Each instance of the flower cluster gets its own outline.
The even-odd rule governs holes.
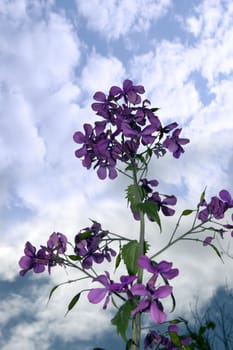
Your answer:
[[[159,184],[157,180],[151,180],[149,181],[145,178],[144,178],[140,180],[141,184],[142,195],[143,201],[146,205],[149,204],[155,203],[156,204],[154,208],[153,209],[156,209],[159,213],[160,209],[165,216],[170,216],[174,215],[175,211],[174,209],[169,207],[170,206],[174,206],[177,202],[177,198],[173,195],[164,195],[164,199],[161,199],[161,195],[157,191],[153,191],[152,187],[156,187]],[[140,216],[139,212],[136,207],[135,207],[131,205],[131,209],[133,213],[135,220],[140,220]],[[147,214],[149,220],[154,221],[153,217],[151,215]],[[152,205],[151,208],[152,209]]]
[[[111,280],[110,278],[110,274],[106,271],[105,270],[105,275],[101,275],[93,279],[93,282],[99,282],[105,287],[101,288],[94,288],[90,290],[88,294],[88,301],[95,304],[100,302],[106,297],[103,308],[106,309],[108,304],[110,300],[110,297],[112,293],[127,293],[129,297],[130,296],[131,296],[129,289],[129,285],[131,285],[136,278],[136,276],[121,276],[120,278],[120,282],[116,283]]]
[[[102,229],[101,225],[95,221],[90,228],[88,227],[80,231],[75,237],[75,253],[77,256],[82,258],[82,268],[87,269],[92,268],[93,262],[98,263],[102,263],[105,259],[110,262],[112,257],[116,256],[116,252],[108,246],[108,236],[109,232]]]
[[[19,260],[19,266],[23,269],[20,271],[20,275],[23,276],[31,269],[36,273],[41,273],[45,271],[45,267],[48,266],[48,271],[50,274],[50,269],[58,263],[62,262],[61,258],[59,258],[58,254],[63,254],[66,250],[67,240],[66,236],[61,233],[55,233],[50,235],[49,239],[47,242],[47,246],[42,246],[36,253],[36,248],[30,242],[26,242],[24,252],[25,255]]]
[[[126,276],[120,276],[120,282],[116,283],[110,279],[109,273],[105,270],[105,275],[101,275],[93,279],[93,282],[99,282],[105,287],[91,289],[88,294],[88,300],[92,303],[99,303],[106,297],[103,308],[106,309],[110,299],[110,295],[113,293],[126,293],[128,298],[131,299],[138,296],[142,297],[137,306],[132,312],[132,316],[139,312],[148,312],[149,310],[152,320],[156,323],[162,323],[166,321],[166,315],[163,310],[163,306],[159,299],[168,297],[172,292],[172,288],[169,284],[162,286],[156,287],[155,284],[159,275],[163,277],[163,279],[169,280],[177,276],[179,272],[178,269],[172,268],[172,263],[164,261],[157,264],[153,262],[146,256],[141,256],[138,260],[138,265],[152,274],[152,276],[146,284],[138,283],[134,283],[137,277],[136,275]]]
[[[205,199],[197,206],[201,207],[205,207],[200,211],[199,210],[198,218],[200,221],[204,223],[211,220],[213,218],[217,220],[219,220],[223,219],[227,210],[233,208],[233,199],[231,195],[228,191],[223,189],[219,193],[219,197],[217,196],[213,196],[208,204]],[[216,228],[214,231],[214,234],[217,233],[219,234],[221,238],[224,238],[224,233],[226,228],[231,230],[231,235],[233,238],[233,225],[231,224],[219,224],[223,227],[219,229]],[[215,235],[211,236],[208,236],[204,239],[203,244],[205,246],[210,245],[213,240],[215,237]],[[231,217],[232,219],[233,222],[233,213]]]
[[[158,117],[154,113],[159,108],[149,108],[151,102],[147,100],[142,100],[140,95],[146,91],[142,85],[135,86],[132,81],[127,79],[123,83],[123,87],[111,86],[108,96],[99,91],[95,93],[93,98],[96,102],[92,103],[92,108],[103,120],[95,122],[93,127],[91,124],[84,124],[84,132],[76,131],[73,137],[74,141],[82,146],[75,153],[76,157],[82,158],[82,165],[88,169],[94,164],[94,169],[97,169],[97,174],[100,179],[105,179],[108,173],[109,178],[113,179],[117,177],[117,171],[116,167],[119,160],[127,164],[135,164],[137,153],[140,147],[144,147],[148,148],[158,156],[164,155],[167,149],[171,152],[176,159],[185,151],[182,146],[188,143],[189,139],[180,138],[181,129],[177,129],[177,123],[172,123],[163,127]],[[169,133],[173,130],[172,134],[167,136],[163,143],[161,141],[164,135]]]
[[[172,292],[172,287],[167,284],[163,286],[156,287],[155,284],[160,274],[164,279],[169,280],[177,276],[179,273],[178,269],[172,268],[172,263],[167,262],[163,261],[157,264],[152,261],[146,256],[141,256],[138,260],[138,265],[142,268],[151,273],[153,275],[145,285],[141,283],[137,283],[132,286],[131,291],[132,295],[137,296],[143,297],[139,302],[137,307],[132,311],[132,315],[134,315],[138,312],[149,312],[152,320],[156,323],[162,323],[166,321],[166,315],[163,310],[163,306],[159,299],[168,297]]]
[[[182,346],[189,345],[191,342],[191,338],[186,336],[179,337],[179,343],[180,341],[179,347],[173,342],[170,335],[174,332],[178,336],[179,329],[177,325],[170,325],[168,328],[168,333],[167,335],[163,334],[159,334],[158,332],[154,331],[150,331],[146,336],[144,340],[144,350],[148,349],[149,348],[153,349],[155,345],[157,350],[158,349],[168,350],[179,350],[184,347]],[[177,336],[176,338],[177,341]]]

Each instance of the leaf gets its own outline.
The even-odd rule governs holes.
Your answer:
[[[96,348],[93,348],[93,350],[106,350],[103,348],[98,348],[100,347]]]
[[[143,193],[141,187],[138,185],[132,184],[131,186],[130,184],[126,190],[126,197],[128,201],[128,204],[129,202],[134,209],[138,203],[139,199],[138,197],[140,197],[140,200],[143,196]]]
[[[115,271],[117,269],[121,261],[121,253],[119,253],[116,258],[115,267]]]
[[[149,251],[150,247],[150,243],[148,241],[144,241],[144,254],[145,254]]]
[[[49,295],[48,302],[48,304],[54,292],[60,285],[61,284],[54,286],[51,290]]]
[[[137,273],[138,269],[139,248],[139,243],[135,240],[128,243],[122,247],[122,257],[127,268],[129,275],[134,275]]]
[[[202,203],[205,199],[205,194],[206,188],[205,188],[201,195],[200,199],[200,203]]]
[[[223,262],[224,262],[222,258],[221,254],[215,245],[214,245],[210,243],[208,245],[212,247],[212,248],[216,253],[221,260]]]
[[[136,208],[143,211],[143,213],[147,214],[151,219],[157,223],[161,232],[161,223],[160,218],[158,212],[158,205],[156,202],[150,201],[145,201],[147,202],[137,204]]]
[[[70,310],[72,310],[74,306],[75,306],[78,301],[80,297],[81,293],[79,293],[75,295],[70,302],[68,306],[68,309],[65,315],[66,316]]]
[[[127,343],[126,332],[128,328],[128,324],[131,316],[131,312],[135,307],[135,303],[131,300],[127,300],[119,309],[115,316],[114,317],[111,321],[112,324],[116,326],[117,330],[117,333],[121,335],[122,339]]]
[[[188,209],[187,209],[183,211],[181,215],[183,216],[187,216],[191,214],[194,210]]]
[[[178,337],[177,333],[173,332],[169,332],[170,337],[172,341],[174,344],[174,345],[179,346],[181,345],[179,335]]]
[[[83,259],[82,258],[76,255],[70,255],[68,256],[70,260],[75,261]]]

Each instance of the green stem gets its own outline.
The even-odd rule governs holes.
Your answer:
[[[140,350],[141,334],[141,314],[137,313],[133,319],[132,322],[132,339],[133,343],[132,346],[132,350]],[[144,214],[140,209],[140,221],[139,242],[139,256],[144,255],[144,250],[145,228],[145,223]],[[135,164],[133,164],[133,176],[134,184],[137,190],[136,191],[136,200],[139,204],[142,200],[140,192],[139,187],[137,176],[137,169]],[[142,283],[143,277],[143,271],[142,269],[138,267],[138,274],[137,283]]]

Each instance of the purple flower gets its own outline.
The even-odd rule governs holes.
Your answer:
[[[45,267],[48,263],[48,259],[46,255],[46,249],[45,247],[41,248],[36,254],[36,249],[30,242],[26,242],[24,251],[25,255],[19,260],[19,266],[23,269],[20,271],[20,275],[23,276],[31,269],[36,273],[40,273],[44,272],[45,268]]]
[[[67,237],[61,233],[55,233],[54,231],[54,233],[50,235],[49,239],[47,242],[47,246],[51,251],[55,251],[55,250],[60,254],[64,254],[67,248],[66,246],[67,244]]]
[[[218,220],[223,218],[224,216],[225,211],[228,209],[228,203],[226,202],[224,202],[216,196],[215,196],[213,197],[212,197],[210,202],[208,205],[205,200],[204,202],[199,205],[201,206],[205,206],[206,208],[200,211],[198,215],[199,220],[200,220],[203,222],[207,221],[211,215],[216,219]]]
[[[172,268],[172,263],[164,261],[162,261],[158,263],[153,262],[152,260],[147,257],[148,256],[143,255],[138,258],[138,265],[142,268],[155,275],[161,274],[160,275],[163,277],[167,279],[172,279],[176,277],[179,273],[179,270],[175,268]]]
[[[158,205],[158,210],[159,212],[160,208],[165,216],[170,216],[174,215],[175,211],[174,209],[168,207],[168,205],[175,205],[177,201],[176,197],[174,195],[168,196],[167,196],[162,200],[158,193],[159,192],[154,192],[150,198],[149,199],[149,200],[157,203]]]
[[[146,178],[144,178],[140,180],[140,181],[142,185],[141,186],[144,190],[146,193],[147,194],[152,192],[153,191],[152,187],[154,187],[158,186],[159,182],[156,179],[148,181]]]
[[[213,237],[212,236],[208,236],[204,239],[203,243],[203,247],[204,246],[210,245],[213,239]]]
[[[225,202],[227,203],[228,208],[232,208],[233,206],[233,199],[231,195],[228,191],[223,189],[223,191],[222,189],[219,193],[220,198]]]
[[[132,283],[136,278],[136,276],[121,276],[121,283],[114,283],[110,278],[110,274],[106,271],[105,270],[105,275],[101,275],[93,279],[93,282],[99,282],[105,287],[101,288],[95,288],[90,290],[88,294],[88,301],[95,304],[101,302],[105,297],[105,300],[103,308],[106,309],[109,302],[111,293],[116,292],[122,293],[123,292],[128,292],[128,285]]]
[[[182,153],[184,153],[184,150],[182,146],[190,142],[190,140],[185,138],[179,138],[179,136],[181,132],[182,129],[181,128],[173,131],[172,136],[167,136],[167,137],[163,143],[163,146],[173,153],[173,155],[175,158],[179,158]]]
[[[134,315],[138,312],[149,312],[152,319],[155,323],[161,323],[165,322],[167,317],[163,310],[163,307],[161,303],[158,299],[161,298],[165,298],[172,293],[172,287],[168,285],[161,286],[157,288],[155,286],[155,282],[157,278],[157,275],[153,275],[145,286],[143,284],[139,283],[134,284],[131,289],[131,293],[138,296],[145,297],[140,300],[137,307],[132,311],[132,315]]]
[[[103,262],[105,259],[110,262],[112,257],[116,256],[116,252],[108,246],[107,242],[108,236],[109,231],[104,231],[99,223],[95,222],[94,221],[93,225],[82,230],[75,236],[75,252],[78,256],[83,258],[82,262],[82,266],[84,269],[88,269],[92,267],[93,263],[94,262],[99,264]],[[103,246],[103,239],[105,240],[105,244]]]
[[[119,87],[115,86],[111,87],[110,92],[109,90],[109,95],[114,97],[114,98],[118,100],[123,96],[126,104],[128,101],[134,105],[138,104],[141,102],[141,98],[139,95],[139,94],[143,94],[145,91],[144,87],[140,85],[136,86],[137,85],[133,85],[133,83],[131,80],[127,79],[123,82],[123,89],[122,89]]]

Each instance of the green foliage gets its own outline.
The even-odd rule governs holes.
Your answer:
[[[127,332],[129,321],[131,316],[131,312],[136,306],[133,300],[129,299],[120,307],[118,311],[114,317],[111,321],[113,325],[115,325],[117,329],[117,333],[121,335],[122,339],[126,342],[127,342],[126,332]]]
[[[139,196],[141,201],[143,197],[143,192],[141,186],[133,184],[131,184],[131,186],[130,184],[126,190],[126,196],[128,203],[130,203],[131,206],[133,210],[136,210],[136,207],[139,201]]]
[[[145,214],[146,214],[154,221],[159,225],[160,230],[161,232],[161,223],[160,218],[158,212],[158,205],[156,202],[150,201],[144,201],[146,202],[137,204],[136,209],[141,211]]]
[[[181,215],[183,216],[187,216],[194,212],[194,210],[188,209],[187,209],[183,211]]]
[[[139,243],[135,240],[128,243],[122,247],[122,252],[121,252],[123,260],[126,266],[129,275],[133,275],[137,274],[138,268],[139,248]]]
[[[65,316],[67,315],[69,311],[71,311],[78,301],[80,297],[81,293],[79,293],[75,295],[70,302],[68,306],[68,309]]]

